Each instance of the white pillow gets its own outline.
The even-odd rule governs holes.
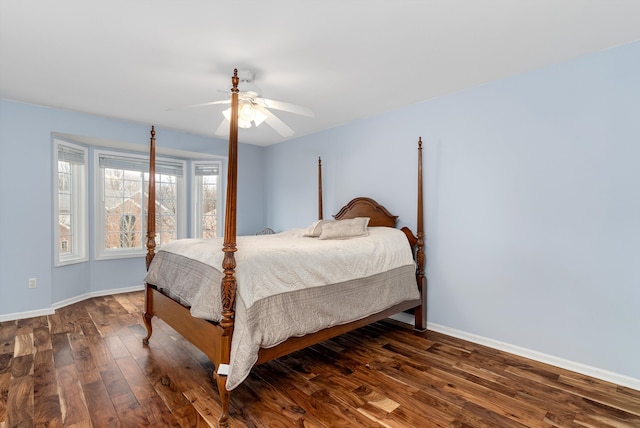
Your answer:
[[[318,239],[322,240],[333,239],[345,239],[353,237],[369,235],[368,229],[367,228],[370,217],[355,217],[357,218],[334,221],[323,225],[321,233]]]
[[[335,222],[335,220],[317,220],[309,226],[306,230],[304,234],[305,237],[318,237],[320,236],[322,231],[323,225],[333,222]]]

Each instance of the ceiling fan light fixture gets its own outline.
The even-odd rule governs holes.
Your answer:
[[[240,104],[239,108],[238,117],[239,115],[239,120],[244,121],[250,122],[254,120],[256,115],[255,110],[251,104],[252,103],[245,102]]]
[[[249,103],[241,103],[239,107],[238,122],[238,127],[246,129],[252,127],[252,120],[256,127],[266,120],[267,116],[263,113],[257,110]],[[231,108],[222,111],[223,116],[230,122],[231,116]]]
[[[237,124],[238,128],[251,128],[252,126],[259,127],[264,121],[272,128],[283,137],[288,137],[294,134],[294,131],[269,110],[271,109],[279,110],[314,118],[314,112],[308,108],[289,103],[274,100],[261,97],[261,89],[252,83],[255,75],[252,71],[244,70],[239,70],[238,73],[239,82],[237,86],[238,91],[237,106]],[[221,112],[228,123],[231,121],[231,107]],[[225,104],[231,103],[231,99],[200,104],[202,105]],[[216,131],[216,135],[224,135],[224,119]]]

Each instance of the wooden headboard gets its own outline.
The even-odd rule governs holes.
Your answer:
[[[337,214],[333,216],[336,220],[347,219],[358,217],[369,217],[370,219],[368,226],[375,227],[380,226],[395,227],[398,216],[391,215],[386,208],[370,198],[363,197],[359,197],[352,200],[340,210]]]

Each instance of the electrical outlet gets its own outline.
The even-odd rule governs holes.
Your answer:
[[[37,279],[35,278],[29,278],[28,283],[28,288],[37,288]]]

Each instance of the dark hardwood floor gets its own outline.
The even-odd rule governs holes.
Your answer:
[[[433,332],[415,333],[408,327],[392,321],[384,321],[254,368],[250,377],[232,393],[231,426],[250,427],[597,427],[640,427],[640,392]],[[54,315],[0,323],[0,427],[72,427],[205,426],[219,416],[218,394],[210,378],[213,366],[201,353],[161,321],[154,319],[154,332],[149,347],[143,347],[140,339],[147,334],[142,324],[143,292],[137,292],[91,299],[60,309]]]

